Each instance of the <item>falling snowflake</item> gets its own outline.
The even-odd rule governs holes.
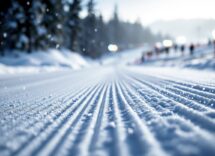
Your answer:
[[[57,44],[56,47],[57,50],[60,46],[60,44]]]
[[[6,38],[7,37],[7,33],[3,33],[3,37]]]

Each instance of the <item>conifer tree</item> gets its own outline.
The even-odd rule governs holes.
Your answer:
[[[96,36],[98,31],[97,26],[97,21],[94,8],[95,7],[95,3],[94,0],[89,0],[88,5],[87,3],[87,8],[88,14],[86,18],[84,20],[84,30],[83,35],[84,47],[82,49],[84,48],[84,54],[88,55],[86,56],[97,57],[99,52],[98,51],[96,43]]]
[[[7,26],[11,23],[10,22],[8,19],[9,12],[12,6],[12,0],[9,0],[5,1],[0,1],[0,55],[4,55],[4,51],[5,51],[8,45],[7,46],[8,36],[9,33],[7,29],[6,30]]]
[[[70,45],[71,45],[70,48],[72,51],[80,51],[79,39],[81,30],[80,22],[81,23],[80,15],[79,15],[81,11],[81,0],[73,0],[72,4],[70,4],[69,17],[68,22],[68,26],[70,30],[71,34],[69,35],[71,36]]]

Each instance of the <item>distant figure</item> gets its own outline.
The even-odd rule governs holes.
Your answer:
[[[209,48],[212,44],[212,42],[209,38],[208,43]]]
[[[168,56],[170,49],[169,47],[165,47],[165,51]]]
[[[182,54],[183,55],[184,55],[185,47],[185,45],[181,45],[180,49]]]
[[[176,44],[174,44],[174,47],[175,53],[178,49],[178,45]]]
[[[141,58],[141,63],[144,63],[145,61],[145,53],[143,51]]]
[[[151,59],[153,55],[153,52],[152,51],[148,51],[146,54],[148,59]]]
[[[214,57],[215,55],[215,38],[213,42],[214,50]]]
[[[154,48],[154,52],[155,52],[158,57],[160,53],[160,47],[159,49],[156,45]]]
[[[194,44],[191,44],[189,48],[190,52],[190,55],[193,55],[195,48]]]

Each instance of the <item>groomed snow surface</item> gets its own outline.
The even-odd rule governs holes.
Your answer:
[[[210,72],[183,70],[168,68],[161,70],[162,68],[148,67],[110,66],[106,66],[79,70],[81,71],[65,71],[50,73],[45,73],[22,76],[23,75],[3,75],[0,79],[0,156],[32,156],[36,155],[41,156],[64,156],[68,155],[73,156],[79,155],[84,156],[90,155],[95,156],[128,156],[126,155],[138,156],[215,156],[215,74]]]

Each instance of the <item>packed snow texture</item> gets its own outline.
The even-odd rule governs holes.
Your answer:
[[[215,74],[210,72],[201,72],[189,70],[177,70],[170,68],[163,70],[156,68],[120,66],[107,66],[105,67],[90,68],[77,71],[66,71],[50,73],[43,73],[35,75],[7,75],[0,77],[0,156],[10,156],[14,155],[23,156],[35,155],[48,156],[54,156],[79,155],[84,156],[91,155],[130,156],[188,156],[192,155],[199,156],[215,156]]]
[[[11,74],[24,73],[47,72],[63,70],[68,69],[76,69],[74,70],[80,69],[84,67],[89,67],[89,63],[88,63],[87,59],[76,53],[66,50],[62,50],[52,49],[54,50],[49,50],[45,52],[41,51],[42,52],[32,52],[31,54],[27,54],[23,52],[15,52],[11,54],[7,53],[5,57],[0,57],[0,74]]]

